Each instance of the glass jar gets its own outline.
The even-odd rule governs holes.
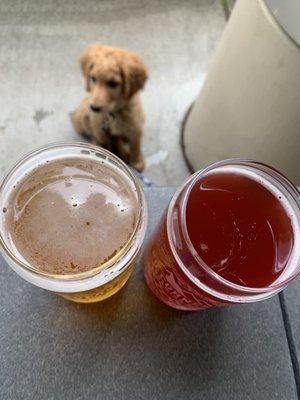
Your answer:
[[[147,244],[144,254],[144,275],[149,288],[157,298],[169,306],[182,310],[198,310],[210,307],[231,304],[255,302],[269,298],[283,289],[300,274],[300,208],[299,194],[295,186],[275,169],[262,163],[240,159],[230,159],[212,164],[191,176],[180,189],[176,192]],[[252,287],[237,284],[225,279],[208,265],[204,262],[195,249],[188,232],[186,219],[187,205],[192,190],[199,180],[222,169],[229,168],[249,174],[257,181],[274,193],[285,202],[285,207],[292,219],[294,239],[293,246],[286,265],[283,271],[276,280],[269,285],[262,287]]]

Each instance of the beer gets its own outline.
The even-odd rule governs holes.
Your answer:
[[[101,272],[122,258],[131,243],[140,222],[140,199],[135,181],[109,157],[88,157],[85,153],[52,158],[48,157],[26,173],[13,187],[2,208],[3,230],[3,239],[16,258],[30,269],[42,275],[59,280],[71,281]],[[65,297],[79,301],[95,301],[108,297],[125,284],[132,270],[134,259],[130,259],[128,265],[116,276],[112,274],[106,285],[78,292],[62,293]]]
[[[276,171],[262,164],[246,161],[233,160],[217,163],[194,175],[175,196],[146,247],[144,262],[144,274],[149,287],[158,298],[170,306],[185,310],[201,309],[213,306],[254,301],[275,293],[282,288],[295,276],[299,273],[299,239],[300,229],[299,194],[292,184]]]

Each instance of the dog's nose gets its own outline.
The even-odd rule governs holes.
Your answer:
[[[96,105],[91,104],[90,107],[90,109],[94,112],[98,112],[96,113],[101,112],[102,109],[103,108]]]

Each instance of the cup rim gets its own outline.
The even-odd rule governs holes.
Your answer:
[[[211,293],[213,296],[236,301],[238,296],[224,295],[209,288],[188,270],[178,255],[173,240],[171,222],[171,216],[173,208],[182,191],[186,187],[188,187],[180,201],[181,206],[180,213],[180,220],[183,237],[192,256],[201,268],[212,278],[224,287],[238,291],[243,296],[250,296],[242,300],[249,302],[257,300],[257,296],[263,296],[264,299],[270,297],[278,292],[288,285],[292,280],[300,274],[300,270],[282,282],[272,284],[266,287],[249,287],[236,284],[222,277],[209,267],[199,255],[193,245],[188,232],[186,220],[186,211],[188,199],[192,189],[199,179],[212,169],[228,165],[245,165],[250,164],[255,167],[262,167],[270,171],[274,172],[277,177],[280,177],[282,186],[291,191],[296,204],[300,208],[299,192],[292,182],[281,173],[274,168],[261,162],[242,158],[232,158],[215,162],[210,164],[203,169],[196,172],[190,177],[186,181],[177,191],[170,202],[167,215],[167,232],[172,252],[181,270],[195,285],[201,289]]]
[[[131,248],[142,223],[142,216],[145,211],[147,212],[145,199],[141,185],[138,179],[130,168],[120,159],[112,153],[101,147],[89,143],[79,142],[67,142],[63,141],[49,144],[39,147],[27,153],[22,157],[12,166],[4,177],[0,185],[0,197],[4,190],[5,186],[12,177],[25,162],[36,156],[53,149],[76,148],[86,150],[93,154],[100,154],[106,158],[111,159],[116,165],[121,167],[123,171],[132,182],[136,191],[137,195],[138,212],[135,226],[130,237],[124,246],[117,254],[99,266],[84,272],[62,275],[64,274],[51,274],[44,271],[40,271],[28,263],[24,262],[17,257],[10,248],[0,230],[0,246],[8,258],[12,260],[18,267],[38,276],[53,280],[66,282],[82,280],[86,278],[91,278],[101,272],[115,265]],[[66,158],[62,155],[61,159]]]

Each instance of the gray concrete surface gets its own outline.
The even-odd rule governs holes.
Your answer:
[[[233,8],[235,4],[235,1],[237,0],[224,0],[228,5],[229,10],[231,11]]]
[[[180,149],[179,138],[181,122],[186,111],[198,92],[225,24],[223,9],[218,0],[152,0],[101,1],[93,0],[67,0],[63,2],[28,0],[0,0],[0,143],[0,178],[8,167],[22,155],[38,146],[61,140],[78,140],[69,120],[69,115],[84,95],[84,88],[77,61],[79,54],[86,45],[97,42],[129,48],[139,53],[150,68],[150,79],[142,96],[147,116],[143,146],[147,166],[145,174],[158,185],[178,185],[188,174]]]
[[[283,293],[284,300],[288,319],[289,319],[290,333],[294,342],[294,355],[297,359],[297,365],[298,363],[297,371],[297,375],[299,390],[300,395],[300,280],[298,277],[298,280],[289,286]]]

